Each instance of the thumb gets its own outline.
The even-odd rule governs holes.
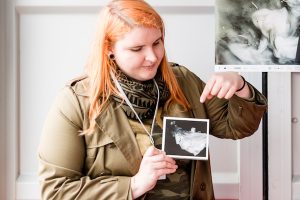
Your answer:
[[[155,146],[152,146],[148,147],[148,148],[145,153],[144,156],[151,156],[159,154],[159,150],[154,147]]]

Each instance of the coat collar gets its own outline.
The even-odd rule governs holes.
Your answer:
[[[88,82],[89,80],[87,75],[85,74],[83,74],[69,81],[68,81],[66,85],[73,88],[74,92],[79,96],[83,96],[87,97],[89,96],[88,91]]]

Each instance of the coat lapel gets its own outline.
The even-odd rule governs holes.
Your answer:
[[[108,105],[104,112],[103,112],[96,118],[96,122],[101,131],[105,134],[111,138],[117,147],[122,153],[128,162],[128,166],[133,176],[138,172],[141,160],[142,160],[142,156],[139,148],[134,134],[128,121],[127,117],[122,109],[113,102],[108,104]]]

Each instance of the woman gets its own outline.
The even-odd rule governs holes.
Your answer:
[[[40,163],[39,174],[42,198],[47,199],[164,199],[214,199],[210,167],[209,161],[174,160],[159,149],[161,145],[162,119],[165,116],[205,118],[210,119],[211,134],[217,137],[237,139],[249,136],[257,130],[262,116],[266,108],[266,100],[257,90],[236,73],[232,72],[214,74],[206,85],[195,75],[184,67],[167,61],[164,46],[164,26],[161,18],[153,8],[142,0],[116,0],[111,2],[102,10],[95,41],[87,65],[86,75],[70,81],[58,96],[46,120],[43,131],[39,151],[39,159]],[[163,175],[167,178],[159,180]]]

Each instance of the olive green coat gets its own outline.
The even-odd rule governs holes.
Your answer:
[[[115,102],[110,102],[105,109],[96,119],[97,127],[94,134],[79,136],[79,131],[86,129],[89,125],[88,113],[89,103],[85,84],[89,79],[85,77],[81,77],[70,82],[59,94],[47,117],[42,134],[38,153],[39,159],[39,177],[41,188],[42,199],[73,200],[81,199],[85,200],[108,199],[116,200],[123,199],[132,199],[130,187],[130,178],[137,173],[142,157],[137,143],[127,118],[122,109]],[[196,76],[185,68],[177,65],[172,68],[192,108],[191,111],[181,111],[181,107],[175,103],[163,111],[169,116],[205,118],[210,119],[210,134],[220,138],[226,138],[237,139],[249,136],[257,130],[262,116],[266,109],[266,99],[254,88],[250,86],[253,96],[249,101],[235,96],[228,101],[215,98],[202,104],[198,101],[205,84]],[[210,200],[214,198],[210,165],[209,161],[193,161],[191,180],[191,199],[200,200]]]

